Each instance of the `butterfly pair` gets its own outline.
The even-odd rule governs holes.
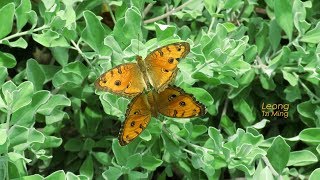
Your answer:
[[[169,117],[186,118],[199,116],[205,114],[205,106],[195,100],[191,94],[187,94],[181,89],[177,87],[168,85],[175,79],[178,70],[177,66],[180,59],[185,57],[190,52],[190,45],[185,42],[178,42],[161,47],[150,53],[143,62],[142,57],[137,56],[137,63],[130,63],[122,64],[104,73],[96,80],[95,85],[97,89],[111,92],[121,96],[134,97],[128,106],[125,120],[123,124],[118,137],[120,145],[126,145],[139,136],[149,123],[152,116],[157,117],[159,113]],[[149,83],[153,87],[153,91],[150,91]],[[144,89],[149,92],[145,94]]]

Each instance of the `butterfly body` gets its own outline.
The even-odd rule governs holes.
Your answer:
[[[136,56],[137,63],[128,63],[122,64],[108,71],[103,74],[96,80],[95,84],[96,88],[114,93],[122,96],[133,97],[141,93],[144,89],[149,90],[149,84],[154,88],[156,92],[160,92],[164,90],[174,79],[176,75],[178,70],[177,66],[180,59],[185,57],[189,53],[190,49],[190,45],[185,42],[178,42],[161,47],[157,49],[152,52],[143,60],[141,56]]]
[[[131,103],[129,105],[126,113],[126,117],[121,129],[118,137],[120,145],[126,145],[141,134],[143,130],[147,127],[152,117],[158,117],[159,114],[170,117],[181,118],[188,118],[200,116],[204,115],[206,113],[205,106],[199,102],[195,100],[191,94],[186,93],[181,89],[174,86],[170,86],[163,91],[159,93],[155,91],[151,91],[147,93],[141,93],[132,99]]]

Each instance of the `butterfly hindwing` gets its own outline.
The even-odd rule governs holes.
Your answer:
[[[147,95],[143,93],[142,93],[133,98],[132,100],[128,106],[125,120],[123,123],[118,137],[120,145],[124,146],[125,145],[126,145],[139,136],[149,123],[152,115],[152,112],[150,104],[149,104]]]
[[[180,88],[174,86],[170,86],[158,94],[156,100],[157,108],[158,112],[164,115],[169,117],[184,118],[188,118],[205,115],[206,111],[205,106],[201,103],[195,100],[195,99],[192,95],[185,92]]]
[[[111,92],[122,96],[133,97],[142,92],[146,85],[145,84],[143,77],[143,75],[140,70],[137,63],[125,63],[127,64],[122,64],[118,66],[117,66],[101,75],[96,81],[94,86],[98,89]]]
[[[186,93],[181,89],[177,87],[173,86],[169,86],[163,91],[159,93],[155,91],[151,91],[147,94],[141,93],[134,98],[132,100],[128,106],[125,120],[123,124],[118,137],[120,145],[126,145],[139,136],[149,123],[152,116],[157,117],[158,113],[162,114],[169,117],[184,118],[188,118],[200,116],[205,114],[206,110],[204,105],[197,101],[195,99],[191,94]]]
[[[155,88],[157,92],[161,92],[162,91],[173,81],[176,76],[177,72],[177,66],[181,58],[183,58],[188,54],[190,50],[190,46],[189,43],[185,42],[179,42],[171,44],[159,48],[150,53],[145,59],[145,63],[148,75],[149,76],[151,85]]]

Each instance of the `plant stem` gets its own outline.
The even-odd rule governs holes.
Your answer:
[[[165,18],[169,16],[178,11],[179,11],[185,7],[194,0],[188,0],[188,1],[181,5],[176,8],[174,8],[168,12],[160,16],[158,16],[154,18],[149,19],[144,21],[144,24],[147,24],[152,23]]]
[[[175,137],[174,138],[178,139],[180,142],[184,142],[183,143],[192,147],[195,149],[202,149],[206,152],[214,152],[214,150],[210,149],[194,144],[191,143],[187,141],[179,136],[175,134],[170,132],[166,127],[164,123],[163,125],[163,128],[162,128],[165,133],[166,131],[166,133],[171,135]]]
[[[209,34],[210,33],[212,28],[215,23],[216,18],[214,17],[212,17],[211,20],[211,22],[209,26],[207,34]],[[219,6],[218,6],[215,13],[218,14],[219,14],[221,9],[220,8]]]
[[[144,18],[151,9],[156,2],[151,2],[151,4],[150,2],[144,10],[143,12],[143,16]]]
[[[298,78],[298,81],[301,85],[306,91],[310,98],[313,99],[314,99],[319,102],[320,101],[320,97],[319,97],[310,90],[300,79],[301,78]],[[300,77],[295,73],[292,73],[297,77]]]
[[[37,32],[48,28],[50,26],[44,25],[40,27],[35,29],[21,32],[8,36],[0,40],[0,44],[4,43],[3,42],[3,41],[12,39],[18,37],[34,33],[35,32]]]
[[[207,66],[211,63],[214,62],[214,59],[213,59],[209,61],[207,61],[194,71],[191,76],[198,72],[202,69]]]
[[[7,136],[10,128],[10,122],[11,112],[12,114],[11,109],[11,107],[9,106],[7,106],[7,115],[6,122],[6,126]],[[7,167],[6,175],[6,179],[8,180],[10,179],[9,174],[9,169],[8,165],[9,165],[8,161],[9,159],[8,155],[9,149],[8,151],[9,146],[7,146],[6,149],[5,156],[7,157],[6,160],[6,169]]]
[[[279,177],[279,179],[283,180],[282,179],[282,178],[275,170],[272,166],[271,164],[266,156],[262,156],[262,159],[265,163],[267,167],[268,165],[268,167],[274,176]]]
[[[110,6],[109,5],[107,1],[105,1],[105,5],[106,5],[110,13],[110,15],[114,24],[116,24],[115,16],[114,15],[112,11]]]
[[[81,55],[88,65],[92,68],[92,64],[90,62],[85,56],[80,48],[77,43],[75,43],[72,39],[71,42],[74,47],[73,49],[77,50],[80,55]]]
[[[169,6],[167,2],[166,5],[166,12],[169,12]],[[167,23],[169,26],[170,20],[170,16],[167,16]]]
[[[209,28],[207,34],[209,34],[212,28],[215,21],[215,18],[213,16],[211,19],[211,24],[210,22]]]
[[[225,114],[226,115],[227,108],[228,106],[229,100],[230,99],[226,98],[222,112],[221,116],[222,118]]]

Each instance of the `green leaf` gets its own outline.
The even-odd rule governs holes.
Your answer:
[[[65,172],[61,170],[54,172],[45,178],[45,180],[62,180],[66,179],[65,174]]]
[[[52,30],[45,30],[45,32],[41,34],[32,34],[34,40],[42,45],[46,47],[70,47],[69,43],[67,41],[63,36],[56,32]]]
[[[228,167],[231,169],[235,168],[240,170],[251,176],[254,174],[254,166],[248,165],[248,164],[241,161],[236,160],[232,160],[229,165]]]
[[[0,145],[3,145],[7,140],[7,130],[5,129],[0,129],[0,138],[1,136],[0,141]]]
[[[111,158],[109,154],[104,152],[94,152],[93,154],[95,158],[100,164],[105,165],[110,165],[111,163]]]
[[[148,129],[146,129],[146,130],[142,132],[139,136],[139,137],[145,141],[150,141],[152,139],[152,135],[150,133]]]
[[[310,101],[307,101],[303,102],[299,104],[298,103],[297,110],[301,116],[312,119],[316,119],[315,113],[314,113],[316,110],[317,106],[316,106]]]
[[[74,174],[71,172],[67,172],[66,175],[66,180],[87,180],[89,179],[85,176],[80,175],[78,176]]]
[[[0,27],[0,39],[1,39],[6,36],[11,32],[13,23],[13,19],[14,15],[15,7],[14,3],[10,3],[0,9],[0,21],[2,25]],[[2,43],[0,40],[0,44]]]
[[[210,14],[212,16],[215,14],[216,10],[216,9],[218,2],[217,0],[204,0],[204,5],[207,10]]]
[[[308,128],[303,130],[299,133],[299,137],[301,141],[308,143],[314,144],[316,145],[320,143],[320,128]]]
[[[23,126],[28,127],[33,124],[34,124],[35,120],[34,114],[35,116],[36,111],[40,106],[48,101],[50,97],[50,92],[48,91],[42,90],[37,92],[32,96],[32,100],[30,104],[21,108],[12,114],[12,117],[10,122],[11,124],[15,124]]]
[[[274,90],[276,88],[276,84],[274,82],[272,78],[270,78],[263,74],[262,74],[259,76],[262,87],[267,90]]]
[[[35,90],[41,90],[43,85],[45,81],[45,75],[43,70],[38,63],[38,62],[32,59],[31,59],[27,61],[27,63],[26,72],[28,80],[32,82],[35,88]]]
[[[242,98],[237,98],[233,100],[233,105],[235,110],[241,113],[242,116],[244,116],[246,121],[251,124],[251,123],[255,120],[256,116],[255,112],[252,110],[253,108],[247,101]]]
[[[310,24],[306,21],[306,7],[309,8],[311,7],[307,5],[309,3],[305,2],[305,3],[299,0],[295,0],[294,2],[293,0],[293,8],[294,20],[294,24],[296,28],[299,32],[299,36],[303,36],[308,29],[310,28]]]
[[[113,140],[112,145],[112,149],[114,153],[114,155],[116,159],[118,164],[121,165],[125,165],[127,164],[127,160],[129,155],[128,146],[122,147],[124,146],[120,146],[119,142],[117,140]]]
[[[191,138],[195,139],[195,138],[199,137],[203,134],[207,132],[207,127],[204,125],[194,125],[193,128],[191,136]]]
[[[12,54],[6,53],[4,53],[0,51],[0,67],[3,66],[7,68],[11,68],[15,67],[16,63],[17,63],[15,58]]]
[[[223,139],[222,135],[221,135],[219,130],[213,127],[209,127],[208,132],[209,137],[214,141],[214,145],[213,149],[217,150],[215,151],[220,151],[222,147],[223,143]]]
[[[169,25],[164,25],[156,23],[155,22],[156,31],[156,35],[157,39],[159,42],[168,38],[174,38],[174,34],[176,30],[175,26]]]
[[[230,118],[226,115],[222,115],[221,117],[220,124],[221,126],[228,135],[232,135],[235,134],[236,130],[236,128],[235,123],[232,122]]]
[[[93,173],[94,168],[93,170],[93,165],[92,156],[90,155],[89,154],[81,166],[79,172],[80,170],[80,174],[84,175],[90,179],[94,178],[93,177],[94,171]]]
[[[269,37],[270,43],[272,47],[273,51],[276,51],[279,45],[280,45],[281,35],[281,29],[275,20],[271,20],[269,30]]]
[[[65,150],[67,151],[76,152],[80,152],[82,149],[83,145],[83,141],[78,138],[70,138],[66,143],[64,146]]]
[[[39,131],[34,128],[30,128],[29,131],[28,139],[28,143],[31,143],[29,144],[37,142],[38,143],[44,143],[45,139],[45,137],[43,133]]]
[[[168,134],[164,133],[162,133],[161,136],[163,140],[163,142],[165,149],[165,153],[169,153],[167,154],[170,155],[167,160],[171,159],[170,160],[170,161],[176,158],[180,158],[178,157],[181,156],[181,152],[182,153],[178,145],[172,140]],[[166,160],[165,156],[164,159],[165,160]]]
[[[8,155],[9,159],[13,162],[17,162],[18,160],[22,160],[27,163],[30,163],[31,161],[31,160],[26,158],[22,155],[18,153],[13,152],[9,152]]]
[[[274,3],[274,5],[275,17],[278,24],[285,32],[290,40],[292,39],[293,25],[293,19],[292,8],[292,4],[291,0],[280,0],[282,1],[275,0]]]
[[[241,1],[233,0],[226,0],[224,6],[225,9],[230,9],[235,7],[239,5],[240,3],[241,5]]]
[[[318,22],[315,28],[310,30],[305,34],[302,36],[300,40],[301,42],[314,43],[316,44],[320,42],[320,22]]]
[[[284,91],[284,92],[286,95],[285,99],[289,101],[289,102],[293,102],[299,99],[301,99],[301,93],[299,87],[300,86],[288,86],[290,87],[286,87]]]
[[[99,19],[90,11],[84,11],[83,14],[86,24],[86,26],[82,33],[81,32],[81,36],[84,42],[86,42],[93,50],[101,55],[106,55],[110,54],[110,49],[106,46],[104,44],[104,39],[108,33],[107,32],[103,27]]]
[[[237,25],[236,27],[233,23],[229,22],[226,22],[222,24],[226,29],[228,32],[231,32],[236,30],[237,29]]]
[[[287,164],[289,160],[290,154],[290,147],[285,141],[282,137],[278,136],[273,141],[271,146],[268,150],[267,153],[267,157],[269,160],[272,166],[275,170],[277,172],[281,175],[283,171]]]
[[[119,42],[123,42],[124,45],[128,45],[131,41],[133,39],[138,39],[142,37],[143,37],[141,29],[141,19],[142,21],[141,13],[137,7],[131,6],[130,8],[124,9],[125,13],[119,19],[116,23],[113,30],[114,34],[114,38]],[[128,30],[127,33],[123,34],[122,31],[124,29]]]
[[[150,171],[153,171],[157,169],[157,167],[162,166],[160,165],[164,162],[160,159],[158,159],[155,157],[150,155],[146,155],[142,157],[142,162],[141,166],[146,169]]]
[[[141,13],[137,7],[133,6],[129,7],[125,13],[125,22],[123,26],[123,29],[127,29],[128,31],[123,35],[128,39],[139,39],[139,37],[142,37],[141,27],[142,21]]]
[[[12,111],[13,113],[23,107],[27,105],[31,102],[34,90],[33,84],[31,82],[27,81],[26,81],[22,83],[16,88],[18,89],[12,92],[13,96]]]
[[[2,90],[1,88],[4,97],[5,103],[6,105],[10,107],[11,105],[12,107],[13,100],[13,96],[12,92],[16,90],[17,88],[15,84],[11,81],[9,81],[5,82],[2,86]]]
[[[269,120],[265,119],[264,119],[259,122],[251,126],[254,128],[257,129],[263,129],[266,125],[266,124],[270,122]]]
[[[282,70],[283,76],[283,78],[289,82],[291,86],[296,86],[298,83],[298,78],[292,74],[286,71]]]
[[[122,172],[120,168],[118,167],[109,166],[109,168],[102,174],[105,179],[114,180],[120,179],[119,178],[122,174]]]
[[[53,95],[48,101],[48,102],[44,104],[39,108],[37,112],[44,115],[50,115],[53,111],[55,108],[63,106],[69,106],[71,105],[71,101],[65,96],[61,94],[56,94],[58,95]]]
[[[318,162],[318,160],[316,156],[311,151],[305,150],[300,150],[302,151],[298,151],[290,152],[290,156],[289,161],[287,165],[288,166],[304,166],[312,164]]]
[[[68,64],[69,56],[69,50],[68,48],[60,47],[54,47],[50,49],[52,50],[51,51],[53,56],[57,61],[60,65],[64,67],[65,66]]]
[[[130,177],[127,179],[147,179],[148,177],[148,173],[146,172],[143,173],[138,171],[131,171],[128,173],[128,177]]]
[[[41,149],[50,148],[59,147],[62,143],[62,139],[54,136],[46,136],[45,139],[44,143],[34,143],[34,144],[33,148],[36,149]]]
[[[263,180],[261,179],[268,180],[274,180],[274,176],[273,178],[272,173],[270,169],[268,168],[270,167],[266,167],[262,169],[260,173],[255,176],[256,178],[254,179],[259,179]]]
[[[27,142],[28,136],[29,133],[27,128],[25,127],[20,126],[16,125],[15,125],[11,127],[8,136],[10,140],[10,146],[13,147],[20,144]]]
[[[17,26],[19,32],[27,23],[29,18],[29,13],[31,10],[31,4],[30,0],[21,0],[21,4],[17,7],[16,12]]]
[[[42,180],[45,178],[43,177],[42,176],[38,174],[33,174],[35,175],[25,176],[21,177],[21,180]]]
[[[84,80],[89,74],[89,69],[79,61],[75,61],[75,62],[70,63],[63,68],[63,69],[55,74],[52,80],[53,85],[56,87],[62,87],[66,89],[66,90],[70,90],[73,88],[80,87],[82,84]],[[83,89],[83,87],[80,88]]]
[[[126,167],[130,169],[131,170],[132,170],[137,167],[140,166],[141,162],[142,155],[138,153],[136,154],[132,154],[134,155],[129,156],[126,164]]]
[[[93,139],[89,138],[87,138],[87,140],[86,138],[83,146],[83,150],[86,151],[92,151],[92,147],[93,149],[95,145],[95,141]]]
[[[7,68],[3,67],[0,67],[0,86],[4,83],[6,78],[7,78],[8,75]],[[0,98],[1,100],[1,96]]]
[[[184,88],[185,91],[189,93],[193,94],[194,97],[199,101],[203,103],[207,106],[213,105],[214,101],[212,97],[205,89],[201,88],[197,88],[191,87],[193,88]]]
[[[125,98],[116,96],[108,93],[102,95],[100,95],[99,98],[103,106],[104,111],[107,115],[108,114],[121,118],[123,118],[126,111],[129,100]]]
[[[14,41],[10,42],[8,40],[4,40],[3,43],[4,44],[5,44],[11,47],[17,47],[25,49],[28,45],[28,44],[21,36],[20,38]]]
[[[309,180],[318,180],[318,179],[320,176],[320,168],[315,169],[311,174],[310,173]]]

